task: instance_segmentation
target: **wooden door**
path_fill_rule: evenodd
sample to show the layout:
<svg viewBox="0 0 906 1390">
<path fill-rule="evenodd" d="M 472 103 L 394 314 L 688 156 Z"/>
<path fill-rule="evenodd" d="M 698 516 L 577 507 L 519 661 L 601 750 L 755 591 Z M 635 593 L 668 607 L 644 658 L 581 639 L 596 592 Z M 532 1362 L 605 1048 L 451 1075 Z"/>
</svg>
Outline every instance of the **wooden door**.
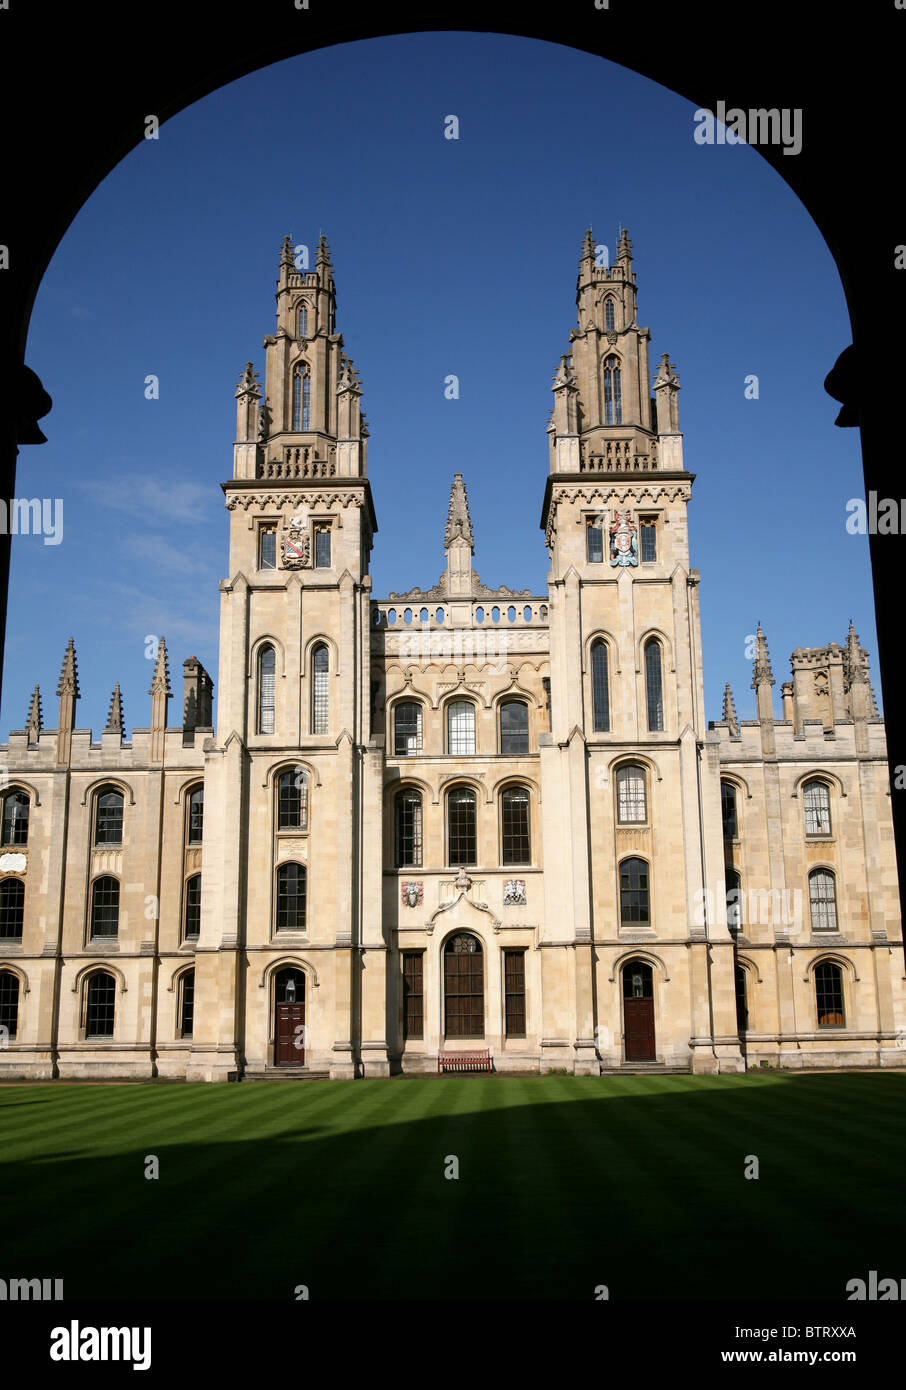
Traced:
<svg viewBox="0 0 906 1390">
<path fill-rule="evenodd" d="M 625 1061 L 656 1061 L 656 1050 L 652 972 L 650 966 L 640 961 L 628 962 L 623 971 Z"/>
<path fill-rule="evenodd" d="M 468 934 L 462 934 L 451 939 L 447 944 L 444 956 L 445 1038 L 484 1038 L 483 954 L 478 940 Z"/>
<path fill-rule="evenodd" d="M 275 1061 L 277 1065 L 304 1065 L 305 1052 L 304 1043 L 305 1001 L 294 1003 L 277 1003 L 276 1008 L 275 1049 Z"/>
</svg>

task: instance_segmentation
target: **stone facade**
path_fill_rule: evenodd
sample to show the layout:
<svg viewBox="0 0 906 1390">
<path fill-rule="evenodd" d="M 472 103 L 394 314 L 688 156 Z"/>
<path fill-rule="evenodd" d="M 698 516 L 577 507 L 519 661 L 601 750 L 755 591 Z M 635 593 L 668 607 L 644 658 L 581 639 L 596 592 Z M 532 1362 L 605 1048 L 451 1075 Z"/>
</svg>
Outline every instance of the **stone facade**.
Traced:
<svg viewBox="0 0 906 1390">
<path fill-rule="evenodd" d="M 705 722 L 697 570 L 690 568 L 687 510 L 695 477 L 684 468 L 676 370 L 665 354 L 649 389 L 648 330 L 638 324 L 630 238 L 622 234 L 614 265 L 601 266 L 589 231 L 579 261 L 578 322 L 554 380 L 542 525 L 551 563 L 546 594 L 487 588 L 473 568 L 474 539 L 463 478 L 454 476 L 444 537 L 445 569 L 436 585 L 375 600 L 368 565 L 376 527 L 359 378 L 336 329 L 333 269 L 322 238 L 313 270 L 297 270 L 288 238 L 281 251 L 276 332 L 267 338 L 264 390 L 250 362 L 238 385 L 233 477 L 223 485 L 230 528 L 229 578 L 222 580 L 217 731 L 211 727 L 212 680 L 194 656 L 184 663 L 183 723 L 167 726 L 170 680 L 165 642 L 155 654 L 150 726 L 126 740 L 118 686 L 100 739 L 74 726 L 79 679 L 72 641 L 60 674 L 57 729 L 45 729 L 37 686 L 24 730 L 9 734 L 0 871 L 0 1077 L 129 1078 L 353 1077 L 436 1070 L 439 1051 L 489 1051 L 497 1071 L 740 1070 L 762 1061 L 788 1067 L 901 1065 L 906 1018 L 902 948 L 884 730 L 868 680 L 867 657 L 851 627 L 845 645 L 795 651 L 776 720 L 767 643 L 759 626 L 752 659 L 758 719 L 739 722 L 728 686 L 721 722 Z"/>
</svg>

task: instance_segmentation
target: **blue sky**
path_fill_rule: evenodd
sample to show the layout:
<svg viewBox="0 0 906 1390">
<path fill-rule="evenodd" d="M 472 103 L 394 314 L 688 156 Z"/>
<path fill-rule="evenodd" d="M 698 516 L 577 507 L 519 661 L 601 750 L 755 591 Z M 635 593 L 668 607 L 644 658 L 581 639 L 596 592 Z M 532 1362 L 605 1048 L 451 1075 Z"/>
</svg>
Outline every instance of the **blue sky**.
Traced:
<svg viewBox="0 0 906 1390">
<path fill-rule="evenodd" d="M 338 326 L 362 379 L 370 432 L 369 467 L 379 526 L 372 566 L 375 596 L 435 582 L 443 567 L 442 539 L 451 475 L 464 473 L 476 539 L 475 566 L 485 583 L 544 592 L 548 563 L 539 521 L 548 463 L 546 427 L 552 377 L 574 323 L 577 258 L 585 226 L 613 252 L 621 223 L 633 238 L 641 323 L 650 326 L 652 368 L 665 350 L 678 367 L 686 467 L 697 475 L 690 512 L 692 563 L 700 570 L 707 716 L 719 719 L 724 680 L 731 680 L 740 718 L 755 715 L 746 640 L 761 619 L 773 658 L 776 714 L 792 648 L 844 640 L 850 616 L 868 651 L 880 703 L 867 538 L 845 533 L 845 501 L 864 492 L 857 430 L 839 430 L 821 381 L 851 336 L 843 293 L 831 256 L 805 209 L 754 148 L 696 144 L 692 104 L 634 73 L 570 48 L 496 34 L 411 34 L 343 45 L 283 62 L 231 84 L 165 123 L 110 174 L 72 224 L 43 280 L 31 322 L 27 358 L 54 397 L 43 446 L 21 450 L 16 495 L 64 499 L 64 541 L 53 547 L 37 536 L 14 537 L 1 730 L 23 726 L 32 685 L 41 683 L 46 726 L 57 724 L 56 684 L 68 635 L 75 637 L 82 692 L 76 723 L 101 731 L 115 680 L 123 687 L 127 730 L 150 722 L 148 634 L 167 637 L 174 694 L 169 722 L 181 722 L 181 661 L 194 653 L 217 679 L 218 581 L 226 575 L 228 526 L 219 483 L 231 475 L 236 382 L 247 358 L 263 371 L 262 337 L 274 329 L 274 290 L 282 235 L 314 247 L 323 229 L 331 246 L 338 292 Z M 444 116 L 459 116 L 460 140 L 444 140 Z M 445 400 L 444 377 L 460 377 L 460 400 Z M 160 378 L 159 400 L 144 399 L 147 375 Z M 759 400 L 744 398 L 747 375 L 759 376 Z"/>
</svg>

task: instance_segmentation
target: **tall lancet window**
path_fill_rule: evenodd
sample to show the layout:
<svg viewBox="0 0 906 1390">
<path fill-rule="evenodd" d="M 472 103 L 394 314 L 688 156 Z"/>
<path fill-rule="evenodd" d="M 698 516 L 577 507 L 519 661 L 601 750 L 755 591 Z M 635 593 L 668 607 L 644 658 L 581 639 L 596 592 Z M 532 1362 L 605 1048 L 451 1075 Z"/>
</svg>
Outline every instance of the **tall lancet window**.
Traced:
<svg viewBox="0 0 906 1390">
<path fill-rule="evenodd" d="M 296 368 L 293 377 L 292 402 L 292 430 L 297 431 L 302 431 L 310 429 L 310 371 L 306 368 Z"/>
<path fill-rule="evenodd" d="M 598 732 L 606 732 L 610 731 L 609 714 L 609 698 L 608 657 L 606 644 L 598 638 L 592 645 L 591 654 L 592 694 L 593 714 L 593 731 Z"/>
<path fill-rule="evenodd" d="M 299 305 L 297 313 L 297 335 L 299 339 L 303 340 L 308 337 L 308 306 L 303 303 Z"/>
<path fill-rule="evenodd" d="M 662 731 L 664 727 L 664 713 L 661 650 L 660 645 L 655 639 L 650 639 L 645 647 L 645 669 L 648 719 L 648 727 L 650 731 Z"/>
<path fill-rule="evenodd" d="M 604 361 L 604 425 L 622 424 L 621 373 L 618 358 L 610 356 Z"/>
<path fill-rule="evenodd" d="M 267 645 L 261 652 L 259 658 L 258 702 L 258 733 L 271 734 L 275 731 L 275 677 L 276 663 L 275 650 Z"/>
<path fill-rule="evenodd" d="M 614 331 L 615 326 L 614 309 L 614 303 L 612 299 L 608 298 L 605 303 L 605 331 L 609 332 Z"/>
<path fill-rule="evenodd" d="M 319 644 L 312 652 L 311 722 L 312 734 L 326 734 L 328 730 L 328 718 L 329 662 L 328 649 L 324 644 Z"/>
</svg>

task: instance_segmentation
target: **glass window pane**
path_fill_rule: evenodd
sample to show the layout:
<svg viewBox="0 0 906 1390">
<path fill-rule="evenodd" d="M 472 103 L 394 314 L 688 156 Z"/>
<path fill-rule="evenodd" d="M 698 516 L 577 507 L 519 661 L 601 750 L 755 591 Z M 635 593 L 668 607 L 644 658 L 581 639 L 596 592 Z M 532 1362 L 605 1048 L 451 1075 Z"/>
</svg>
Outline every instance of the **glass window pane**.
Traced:
<svg viewBox="0 0 906 1390">
<path fill-rule="evenodd" d="M 312 733 L 325 735 L 328 731 L 328 718 L 329 662 L 327 646 L 319 645 L 314 650 L 312 656 Z"/>
<path fill-rule="evenodd" d="M 416 790 L 405 790 L 397 794 L 395 801 L 395 832 L 396 862 L 397 867 L 420 867 L 422 863 L 422 795 Z"/>
<path fill-rule="evenodd" d="M 470 701 L 453 701 L 448 708 L 448 754 L 455 756 L 471 755 L 475 753 L 475 707 Z"/>
<path fill-rule="evenodd" d="M 405 702 L 396 706 L 394 718 L 394 754 L 399 757 L 415 755 L 422 751 L 422 706 L 416 702 Z"/>
<path fill-rule="evenodd" d="M 448 793 L 448 862 L 452 866 L 476 865 L 476 806 L 475 795 L 470 789 L 458 788 Z"/>
<path fill-rule="evenodd" d="M 595 641 L 592 646 L 592 689 L 593 711 L 593 728 L 595 732 L 609 732 L 609 690 L 608 657 L 606 645 L 603 641 Z"/>
<path fill-rule="evenodd" d="M 276 657 L 273 647 L 266 647 L 260 652 L 259 663 L 259 708 L 258 733 L 269 734 L 275 732 L 275 685 Z"/>
<path fill-rule="evenodd" d="M 260 538 L 259 569 L 276 569 L 276 529 L 271 527 L 261 529 Z"/>
<path fill-rule="evenodd" d="M 647 818 L 646 795 L 646 782 L 644 769 L 634 765 L 619 768 L 616 774 L 618 823 L 644 823 Z"/>
<path fill-rule="evenodd" d="M 663 689 L 662 684 L 661 650 L 657 641 L 651 640 L 646 644 L 645 651 L 646 686 L 648 717 L 648 728 L 652 731 L 660 731 L 664 729 Z"/>
<path fill-rule="evenodd" d="M 528 707 L 523 701 L 508 701 L 500 707 L 500 754 L 515 756 L 529 753 Z"/>
<path fill-rule="evenodd" d="M 503 865 L 520 864 L 527 864 L 531 862 L 531 855 L 529 825 L 529 794 L 526 788 L 507 788 L 501 795 L 502 845 L 502 861 Z"/>
<path fill-rule="evenodd" d="M 304 866 L 294 863 L 281 865 L 277 873 L 277 906 L 276 931 L 306 931 L 306 871 Z"/>
<path fill-rule="evenodd" d="M 29 798 L 24 792 L 12 791 L 6 796 L 3 806 L 2 831 L 2 842 L 4 846 L 20 846 L 27 844 L 29 816 Z"/>
</svg>

